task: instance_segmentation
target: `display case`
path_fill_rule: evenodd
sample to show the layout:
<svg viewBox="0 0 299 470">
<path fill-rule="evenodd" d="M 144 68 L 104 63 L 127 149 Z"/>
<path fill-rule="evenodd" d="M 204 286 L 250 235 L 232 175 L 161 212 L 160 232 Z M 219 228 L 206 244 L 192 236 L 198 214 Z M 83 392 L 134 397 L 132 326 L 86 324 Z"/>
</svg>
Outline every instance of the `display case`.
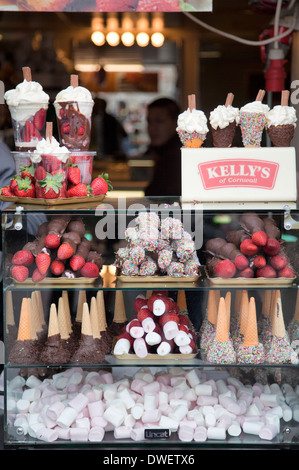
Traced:
<svg viewBox="0 0 299 470">
<path fill-rule="evenodd" d="M 200 203 L 186 206 L 177 198 L 143 198 L 134 200 L 106 198 L 102 203 L 62 206 L 9 206 L 4 209 L 2 219 L 5 374 L 4 446 L 17 448 L 91 446 L 118 448 L 216 448 L 297 448 L 299 436 L 299 398 L 297 292 L 299 212 L 295 208 L 251 210 L 241 205 L 233 210 L 205 209 Z M 257 273 L 256 258 L 264 253 L 268 267 L 272 257 L 260 244 L 256 252 L 242 255 L 247 268 L 253 268 L 250 276 L 239 265 L 233 274 L 216 271 L 216 260 L 234 261 L 236 256 L 210 246 L 209 241 L 221 239 L 230 244 L 230 236 L 242 230 L 251 242 L 256 231 L 243 216 L 249 214 L 265 223 L 270 220 L 275 230 L 267 235 L 280 243 L 278 263 L 285 257 L 290 272 L 281 272 L 286 263 L 270 277 Z M 89 250 L 100 254 L 99 272 L 87 276 L 85 271 L 70 275 L 69 260 L 63 260 L 66 269 L 59 274 L 48 265 L 41 280 L 33 276 L 37 262 L 37 252 L 50 255 L 51 263 L 58 260 L 57 249 L 45 247 L 45 234 L 59 234 L 61 247 L 63 233 L 79 230 L 67 224 L 80 219 L 85 230 L 80 236 L 90 242 Z M 150 249 L 147 238 L 144 253 L 159 265 L 155 272 L 142 271 L 135 252 L 136 271 L 124 270 L 120 254 L 135 240 L 127 228 L 136 229 L 136 218 L 142 213 L 158 215 L 158 236 L 162 235 L 161 222 L 176 220 L 181 229 L 178 235 L 164 233 L 164 247 Z M 193 269 L 182 271 L 164 269 L 167 257 L 159 258 L 161 249 L 171 252 L 172 260 L 182 264 L 191 244 L 192 239 Z M 12 272 L 13 267 L 24 266 L 25 261 L 16 261 L 14 255 L 25 249 L 33 253 L 34 260 L 28 261 L 26 277 Z M 183 331 L 184 320 L 188 320 L 188 340 L 184 344 L 186 333 L 174 344 L 171 326 Z M 155 327 L 146 326 L 138 315 L 142 307 L 155 322 Z M 144 337 L 151 332 L 160 335 L 158 344 L 154 336 L 144 349 Z M 49 222 L 58 217 L 63 224 L 49 230 Z M 160 319 L 170 311 L 168 331 Z M 171 349 L 158 349 L 157 345 L 167 339 Z M 249 318 L 253 319 L 253 337 L 249 335 Z M 178 240 L 186 242 L 179 255 Z M 124 338 L 122 347 L 116 348 L 117 340 Z M 133 333 L 133 319 L 140 321 Z M 158 308 L 154 308 L 154 296 L 158 297 Z M 140 338 L 140 348 L 131 345 Z M 239 256 L 241 246 L 236 244 Z"/>
</svg>

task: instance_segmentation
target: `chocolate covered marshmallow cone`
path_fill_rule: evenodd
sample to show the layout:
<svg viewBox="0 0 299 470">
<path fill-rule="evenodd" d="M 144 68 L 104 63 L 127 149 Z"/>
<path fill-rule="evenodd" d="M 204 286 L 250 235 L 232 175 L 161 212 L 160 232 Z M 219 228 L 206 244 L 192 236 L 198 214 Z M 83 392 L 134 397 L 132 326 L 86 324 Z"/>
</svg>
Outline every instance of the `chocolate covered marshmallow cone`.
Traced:
<svg viewBox="0 0 299 470">
<path fill-rule="evenodd" d="M 294 107 L 288 105 L 289 98 L 290 92 L 287 90 L 283 90 L 281 96 L 281 104 L 273 107 L 269 112 L 267 116 L 267 131 L 269 136 L 272 143 L 275 147 L 289 147 L 294 136 L 297 118 L 296 115 L 296 111 Z"/>
<path fill-rule="evenodd" d="M 228 93 L 226 100 L 225 105 L 220 105 L 215 108 L 210 114 L 209 120 L 210 122 L 213 141 L 213 147 L 224 148 L 231 147 L 235 134 L 236 128 L 239 123 L 239 109 L 232 106 L 234 96 L 232 93 Z"/>
<path fill-rule="evenodd" d="M 259 342 L 257 325 L 256 310 L 255 299 L 251 296 L 249 303 L 248 314 L 244 336 L 244 339 L 237 350 L 237 361 L 240 363 L 250 363 L 259 364 L 264 362 L 265 358 L 265 354 L 263 344 Z"/>
<path fill-rule="evenodd" d="M 47 340 L 40 355 L 40 362 L 44 364 L 64 364 L 68 363 L 70 357 L 69 353 L 65 348 L 62 342 L 59 327 L 58 317 L 56 305 L 53 303 L 50 308 L 49 322 L 48 331 L 48 335 Z"/>
<path fill-rule="evenodd" d="M 228 324 L 227 317 L 225 299 L 221 296 L 219 303 L 215 336 L 216 337 L 212 340 L 207 352 L 207 358 L 208 362 L 220 364 L 230 364 L 236 362 L 236 354 L 234 349 L 233 344 L 229 336 Z"/>
</svg>

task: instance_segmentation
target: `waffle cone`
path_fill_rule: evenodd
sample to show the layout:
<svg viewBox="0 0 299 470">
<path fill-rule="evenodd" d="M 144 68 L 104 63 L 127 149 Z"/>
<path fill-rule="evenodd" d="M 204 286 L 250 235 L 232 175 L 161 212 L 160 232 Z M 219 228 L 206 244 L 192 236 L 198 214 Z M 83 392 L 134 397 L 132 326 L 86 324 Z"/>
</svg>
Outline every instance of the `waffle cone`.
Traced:
<svg viewBox="0 0 299 470">
<path fill-rule="evenodd" d="M 43 305 L 42 296 L 40 291 L 34 291 L 34 299 L 36 303 L 38 312 L 41 329 L 43 329 L 43 327 L 46 327 L 46 323 L 45 318 Z"/>
<path fill-rule="evenodd" d="M 29 312 L 30 326 L 30 332 L 32 341 L 37 339 L 37 332 L 39 327 L 38 322 L 38 316 L 37 318 L 33 309 L 33 305 L 32 300 L 31 298 L 27 298 L 28 308 Z"/>
<path fill-rule="evenodd" d="M 92 297 L 91 299 L 90 308 L 90 318 L 93 335 L 94 338 L 96 338 L 100 339 L 101 337 L 99 325 L 99 319 L 97 307 L 96 297 Z"/>
<path fill-rule="evenodd" d="M 28 304 L 28 300 L 27 298 L 23 298 L 22 300 L 20 317 L 18 329 L 18 334 L 17 339 L 18 341 L 31 340 L 30 321 L 29 311 Z"/>
<path fill-rule="evenodd" d="M 59 335 L 59 328 L 57 310 L 56 305 L 53 303 L 52 302 L 50 309 L 49 321 L 48 332 L 48 338 L 55 335 Z"/>
<path fill-rule="evenodd" d="M 216 331 L 215 337 L 216 341 L 221 342 L 225 342 L 229 340 L 227 318 L 225 300 L 222 296 L 219 301 L 219 305 L 217 318 Z"/>
<path fill-rule="evenodd" d="M 6 325 L 9 326 L 14 326 L 15 324 L 14 315 L 13 302 L 12 295 L 12 291 L 6 291 Z"/>
<path fill-rule="evenodd" d="M 298 323 L 299 321 L 299 290 L 297 293 L 295 308 L 294 317 L 294 321 L 295 319 Z"/>
<path fill-rule="evenodd" d="M 107 327 L 106 316 L 105 306 L 104 295 L 103 291 L 98 291 L 97 294 L 96 298 L 97 304 L 97 309 L 99 321 L 99 331 L 105 331 Z"/>
<path fill-rule="evenodd" d="M 83 305 L 82 317 L 81 334 L 88 336 L 93 336 L 92 330 L 90 317 L 89 310 L 87 302 L 86 301 Z"/>
<path fill-rule="evenodd" d="M 69 328 L 66 310 L 65 307 L 65 302 L 63 298 L 64 297 L 60 297 L 58 301 L 58 322 L 61 339 L 65 340 L 69 339 L 70 335 L 69 332 Z"/>
<path fill-rule="evenodd" d="M 228 291 L 226 294 L 225 299 L 226 311 L 228 326 L 228 332 L 230 328 L 230 324 L 231 306 L 231 292 Z"/>
<path fill-rule="evenodd" d="M 268 316 L 270 315 L 271 299 L 271 291 L 269 290 L 265 290 L 264 292 L 262 304 L 262 315 L 267 317 Z"/>
<path fill-rule="evenodd" d="M 218 324 L 217 323 L 217 311 L 218 309 L 217 296 L 214 290 L 210 290 L 209 292 L 207 310 L 207 317 L 210 323 L 211 323 L 214 325 Z"/>
<path fill-rule="evenodd" d="M 127 321 L 126 315 L 124 302 L 123 295 L 122 291 L 118 290 L 117 290 L 115 294 L 115 299 L 114 314 L 113 321 L 116 323 L 123 323 Z"/>
<path fill-rule="evenodd" d="M 84 303 L 88 302 L 87 301 L 86 295 L 86 291 L 84 291 L 80 290 L 78 296 L 78 301 L 77 305 L 76 316 L 75 320 L 78 322 L 82 322 L 83 308 Z"/>
<path fill-rule="evenodd" d="M 67 291 L 63 291 L 62 294 L 62 299 L 63 297 L 65 315 L 67 323 L 69 335 L 71 333 L 72 329 L 71 313 L 70 308 L 69 302 L 68 293 Z"/>
<path fill-rule="evenodd" d="M 151 290 L 147 290 L 146 293 L 146 297 L 145 295 L 146 299 L 150 298 L 151 294 L 152 296 L 153 291 Z"/>
<path fill-rule="evenodd" d="M 242 290 L 237 290 L 235 294 L 234 308 L 234 312 L 239 314 L 241 302 Z"/>
<path fill-rule="evenodd" d="M 280 297 L 278 297 L 276 301 L 275 309 L 275 313 L 272 320 L 272 334 L 275 336 L 283 338 L 286 336 L 285 326 L 283 316 L 282 306 Z"/>
<path fill-rule="evenodd" d="M 33 291 L 31 297 L 32 308 L 33 320 L 36 325 L 36 330 L 37 332 L 41 332 L 43 328 L 42 327 L 42 323 L 41 316 L 39 310 L 39 302 L 38 295 L 36 291 Z"/>
<path fill-rule="evenodd" d="M 187 311 L 187 308 L 186 295 L 184 290 L 180 290 L 178 291 L 177 300 L 177 304 L 178 306 L 181 311 Z"/>
<path fill-rule="evenodd" d="M 270 139 L 272 143 L 275 147 L 289 147 L 294 136 L 295 130 L 295 126 L 290 124 L 286 124 L 286 125 L 275 126 L 271 126 L 267 128 L 267 131 L 269 135 Z"/>
<path fill-rule="evenodd" d="M 257 346 L 259 342 L 258 337 L 257 324 L 255 299 L 252 296 L 250 299 L 248 311 L 248 315 L 244 337 L 243 346 L 248 347 L 253 346 Z"/>
<path fill-rule="evenodd" d="M 248 313 L 249 305 L 248 292 L 247 290 L 243 290 L 242 292 L 240 308 L 240 322 L 239 320 L 240 326 L 240 332 L 243 336 L 245 333 L 246 328 Z"/>
<path fill-rule="evenodd" d="M 272 324 L 273 319 L 276 314 L 276 306 L 277 298 L 281 297 L 280 296 L 280 291 L 278 290 L 273 290 L 271 294 L 270 307 L 270 319 Z"/>
</svg>

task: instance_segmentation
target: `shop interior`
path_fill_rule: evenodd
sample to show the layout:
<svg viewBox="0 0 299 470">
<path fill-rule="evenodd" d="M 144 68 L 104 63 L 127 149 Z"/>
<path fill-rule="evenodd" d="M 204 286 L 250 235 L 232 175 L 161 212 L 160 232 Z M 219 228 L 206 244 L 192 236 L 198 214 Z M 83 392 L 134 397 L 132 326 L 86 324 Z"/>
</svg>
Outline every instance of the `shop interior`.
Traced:
<svg viewBox="0 0 299 470">
<path fill-rule="evenodd" d="M 258 45 L 259 41 L 271 38 L 274 33 L 274 27 L 276 2 L 255 0 L 213 0 L 213 12 L 189 13 L 129 13 L 59 12 L 55 13 L 10 11 L 5 9 L 0 13 L 0 78 L 6 90 L 13 88 L 22 80 L 22 65 L 30 66 L 34 80 L 39 81 L 53 102 L 57 93 L 68 85 L 70 74 L 77 73 L 81 85 L 87 87 L 98 100 L 93 115 L 104 107 L 112 120 L 109 137 L 94 131 L 91 149 L 98 152 L 94 167 L 94 173 L 108 172 L 114 188 L 114 193 L 142 195 L 151 178 L 155 161 L 145 155 L 149 142 L 147 127 L 147 105 L 156 98 L 167 97 L 174 99 L 183 111 L 187 106 L 187 98 L 189 94 L 195 93 L 197 107 L 205 112 L 207 118 L 212 109 L 223 103 L 228 92 L 234 93 L 234 106 L 241 107 L 246 103 L 254 100 L 258 90 L 266 87 L 265 75 L 269 65 L 269 51 L 275 44 Z M 284 58 L 282 69 L 285 89 L 291 89 L 298 77 L 299 61 L 299 24 L 297 19 L 297 24 L 291 33 L 280 40 L 278 45 Z M 10 117 L 6 105 L 1 103 L 0 138 L 13 150 L 13 138 Z M 282 1 L 279 27 L 284 31 L 289 27 L 296 7 L 296 1 Z M 281 93 L 268 91 L 265 100 L 270 106 L 279 103 Z M 240 39 L 236 40 L 201 26 L 196 19 Z M 53 120 L 56 133 L 54 113 L 50 105 L 48 120 Z M 118 136 L 112 134 L 117 119 Z M 298 146 L 298 129 L 293 144 Z M 209 135 L 204 145 L 212 146 Z M 105 147 L 104 136 L 111 143 Z M 272 145 L 265 140 L 262 145 Z M 237 134 L 235 145 L 239 143 Z"/>
</svg>

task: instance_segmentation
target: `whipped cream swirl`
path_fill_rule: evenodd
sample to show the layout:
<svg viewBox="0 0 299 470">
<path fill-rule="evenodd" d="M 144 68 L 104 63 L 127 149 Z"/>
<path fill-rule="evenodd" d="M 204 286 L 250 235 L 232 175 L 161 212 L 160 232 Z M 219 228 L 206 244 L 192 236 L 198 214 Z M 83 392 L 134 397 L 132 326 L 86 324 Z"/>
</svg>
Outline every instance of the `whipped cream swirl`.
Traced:
<svg viewBox="0 0 299 470">
<path fill-rule="evenodd" d="M 235 121 L 237 125 L 239 122 L 239 109 L 230 105 L 228 106 L 223 105 L 219 105 L 212 111 L 211 111 L 209 119 L 211 126 L 215 129 L 219 128 L 222 129 L 226 128 L 229 124 Z"/>
<path fill-rule="evenodd" d="M 289 106 L 275 105 L 269 112 L 267 116 L 267 127 L 273 126 L 288 125 L 292 125 L 296 126 L 297 117 L 295 108 L 291 106 Z"/>
<path fill-rule="evenodd" d="M 55 155 L 58 160 L 64 163 L 68 160 L 70 153 L 68 149 L 64 146 L 60 146 L 58 141 L 52 136 L 51 140 L 48 138 L 40 140 L 37 145 L 35 150 L 31 153 L 30 158 L 33 163 L 38 163 L 42 160 L 42 155 Z"/>
<path fill-rule="evenodd" d="M 207 119 L 203 111 L 193 109 L 191 112 L 189 108 L 178 116 L 177 125 L 177 131 L 184 131 L 190 133 L 197 132 L 201 134 L 205 134 L 208 132 Z"/>
</svg>

